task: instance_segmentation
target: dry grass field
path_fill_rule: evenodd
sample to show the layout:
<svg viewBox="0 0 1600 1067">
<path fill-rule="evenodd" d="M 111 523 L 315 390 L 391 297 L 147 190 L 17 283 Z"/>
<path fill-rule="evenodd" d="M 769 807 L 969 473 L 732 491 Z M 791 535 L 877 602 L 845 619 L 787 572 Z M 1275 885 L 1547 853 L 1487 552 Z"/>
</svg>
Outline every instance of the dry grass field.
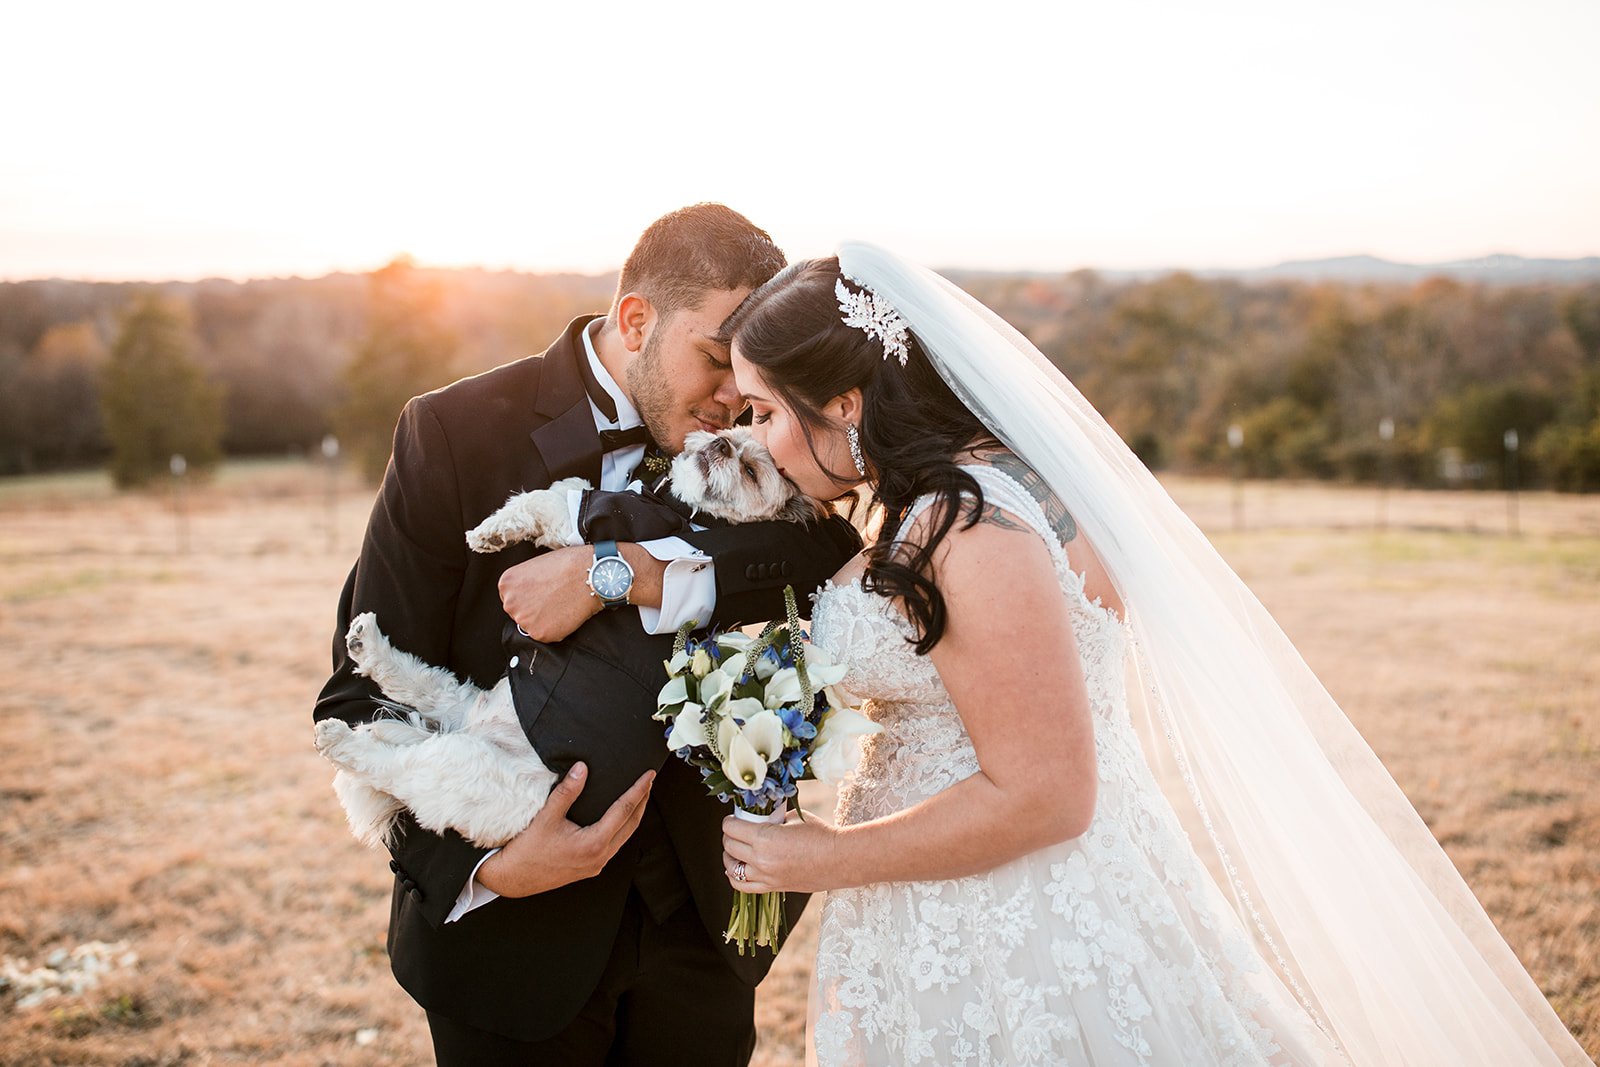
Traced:
<svg viewBox="0 0 1600 1067">
<path fill-rule="evenodd" d="M 310 748 L 309 708 L 326 670 L 336 592 L 357 546 L 370 495 L 345 484 L 331 532 L 322 472 L 294 463 L 231 466 L 186 499 L 189 551 L 179 552 L 172 498 L 164 493 L 115 495 L 100 475 L 0 482 L 0 973 L 18 974 L 92 942 L 118 944 L 96 986 L 31 1004 L 22 978 L 0 990 L 0 1064 L 401 1064 L 430 1062 L 423 1017 L 389 979 L 383 945 L 389 877 L 383 857 L 362 850 L 345 833 L 324 766 Z M 1171 488 L 1276 615 L 1428 821 L 1530 971 L 1591 1054 L 1600 1053 L 1600 511 L 1600 499 L 1524 495 L 1517 537 L 1506 536 L 1506 500 L 1491 494 L 1390 494 L 1386 530 L 1376 532 L 1374 492 L 1284 485 L 1245 487 L 1242 530 L 1235 531 L 1227 483 L 1174 481 Z M 803 925 L 760 994 L 761 1065 L 800 1064 L 811 925 Z"/>
</svg>

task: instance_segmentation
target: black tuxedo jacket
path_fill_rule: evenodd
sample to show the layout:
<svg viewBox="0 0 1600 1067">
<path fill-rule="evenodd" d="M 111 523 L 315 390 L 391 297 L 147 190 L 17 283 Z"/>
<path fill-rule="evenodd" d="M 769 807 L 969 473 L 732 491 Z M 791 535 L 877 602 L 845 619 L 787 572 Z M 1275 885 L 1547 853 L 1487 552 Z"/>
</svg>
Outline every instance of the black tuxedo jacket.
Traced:
<svg viewBox="0 0 1600 1067">
<path fill-rule="evenodd" d="M 497 584 L 501 572 L 541 550 L 523 544 L 489 556 L 469 552 L 463 535 L 517 491 L 542 488 L 566 476 L 599 481 L 602 453 L 578 366 L 589 316 L 575 320 L 549 350 L 413 399 L 400 416 L 391 459 L 361 549 L 341 596 L 333 646 L 334 673 L 322 690 L 313 715 L 365 722 L 374 715 L 376 686 L 353 673 L 342 638 L 352 616 L 370 610 L 395 646 L 490 689 L 519 657 L 519 714 L 531 698 L 581 723 L 584 709 L 601 709 L 660 690 L 670 637 L 646 636 L 633 609 L 602 613 L 565 641 L 533 657 L 502 609 Z M 572 1019 L 599 981 L 647 833 L 664 833 L 676 854 L 698 914 L 732 969 L 754 985 L 771 965 L 770 953 L 741 958 L 721 939 L 732 900 L 721 866 L 720 821 L 725 812 L 691 768 L 668 755 L 663 741 L 650 803 L 658 811 L 596 877 L 526 898 L 496 900 L 447 925 L 444 920 L 484 852 L 452 833 L 435 836 L 405 817 L 390 867 L 395 873 L 388 944 L 395 978 L 424 1008 L 473 1027 L 529 1041 L 551 1037 Z M 784 584 L 804 594 L 836 571 L 860 547 L 860 538 L 841 518 L 817 526 L 765 523 L 687 533 L 685 539 L 713 557 L 717 588 L 716 621 L 724 625 L 781 617 Z M 598 788 L 606 738 L 597 735 L 585 759 L 597 768 L 588 782 Z"/>
</svg>

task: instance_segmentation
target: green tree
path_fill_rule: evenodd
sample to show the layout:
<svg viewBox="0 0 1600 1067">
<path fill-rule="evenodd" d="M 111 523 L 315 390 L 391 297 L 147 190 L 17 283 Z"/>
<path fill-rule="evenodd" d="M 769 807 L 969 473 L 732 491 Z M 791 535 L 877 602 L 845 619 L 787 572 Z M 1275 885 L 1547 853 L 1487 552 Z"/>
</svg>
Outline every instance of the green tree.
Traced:
<svg viewBox="0 0 1600 1067">
<path fill-rule="evenodd" d="M 1244 415 L 1237 421 L 1243 433 L 1240 458 L 1251 477 L 1309 476 L 1327 478 L 1332 473 L 1326 424 L 1319 419 L 1318 413 L 1290 396 L 1280 396 Z"/>
<path fill-rule="evenodd" d="M 1553 396 L 1539 389 L 1517 384 L 1471 386 L 1442 400 L 1429 420 L 1427 435 L 1433 446 L 1458 446 L 1467 461 L 1481 463 L 1490 474 L 1490 485 L 1505 485 L 1505 432 L 1515 430 L 1523 446 L 1530 445 L 1555 418 L 1557 405 Z M 1526 482 L 1535 479 L 1524 475 Z"/>
<path fill-rule="evenodd" d="M 1600 369 L 1600 286 L 1591 286 L 1587 288 L 1568 293 L 1563 299 L 1560 310 L 1561 317 L 1570 331 L 1582 354 L 1585 366 L 1591 369 Z"/>
<path fill-rule="evenodd" d="M 400 258 L 370 275 L 368 329 L 343 377 L 347 397 L 335 414 L 335 428 L 348 451 L 354 455 L 364 474 L 373 481 L 381 478 L 391 451 L 394 427 L 407 399 L 450 381 L 457 344 L 454 334 L 444 326 L 444 294 L 438 283 L 422 274 L 408 258 Z"/>
<path fill-rule="evenodd" d="M 1600 491 L 1600 416 L 1585 425 L 1553 425 L 1541 434 L 1534 448 L 1534 455 L 1550 484 L 1556 489 L 1574 492 Z"/>
<path fill-rule="evenodd" d="M 1533 454 L 1541 470 L 1551 485 L 1558 490 L 1581 492 L 1600 491 L 1600 365 L 1580 375 L 1564 402 L 1564 417 L 1546 428 L 1534 444 Z"/>
<path fill-rule="evenodd" d="M 137 298 L 125 315 L 105 370 L 101 403 L 106 434 L 112 447 L 111 472 L 118 487 L 136 487 L 167 471 L 171 456 L 182 453 L 191 469 L 206 471 L 219 461 L 222 426 L 221 391 L 207 379 L 194 358 L 195 344 L 185 308 L 150 294 Z"/>
</svg>

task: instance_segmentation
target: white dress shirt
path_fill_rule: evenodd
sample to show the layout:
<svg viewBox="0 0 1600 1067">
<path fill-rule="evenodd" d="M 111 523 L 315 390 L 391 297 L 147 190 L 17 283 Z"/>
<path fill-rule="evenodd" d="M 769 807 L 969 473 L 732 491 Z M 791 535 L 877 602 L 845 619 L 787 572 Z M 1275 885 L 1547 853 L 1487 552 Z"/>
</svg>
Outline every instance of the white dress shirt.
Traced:
<svg viewBox="0 0 1600 1067">
<path fill-rule="evenodd" d="M 637 607 L 644 630 L 651 634 L 674 633 L 686 620 L 708 621 L 715 602 L 715 577 L 710 558 L 679 537 L 670 537 L 639 543 L 653 557 L 667 564 L 663 578 L 661 608 Z M 601 362 L 590 335 L 600 319 L 582 331 L 585 354 L 595 378 L 614 402 L 617 419 L 609 419 L 591 397 L 589 402 L 597 430 L 624 430 L 642 425 L 642 418 Z M 626 490 L 628 477 L 643 458 L 644 445 L 634 445 L 603 454 L 599 489 L 610 491 Z M 476 875 L 483 862 L 500 850 L 496 849 L 486 854 L 477 865 L 446 919 L 447 924 L 499 896 L 477 881 Z M 582 491 L 574 490 L 569 503 L 575 524 Z"/>
</svg>

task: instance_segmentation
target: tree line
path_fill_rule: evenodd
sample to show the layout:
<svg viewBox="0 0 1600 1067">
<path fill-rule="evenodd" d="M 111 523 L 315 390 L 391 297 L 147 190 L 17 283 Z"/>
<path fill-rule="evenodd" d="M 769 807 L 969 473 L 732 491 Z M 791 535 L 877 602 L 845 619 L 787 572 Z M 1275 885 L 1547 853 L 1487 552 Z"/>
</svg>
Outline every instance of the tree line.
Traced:
<svg viewBox="0 0 1600 1067">
<path fill-rule="evenodd" d="M 1520 481 L 1574 491 L 1600 490 L 1600 284 L 1491 286 L 1434 278 L 1409 286 L 1208 280 L 1182 273 L 1126 283 L 1081 270 L 1067 275 L 954 275 L 1031 338 L 1079 387 L 1146 462 L 1157 469 L 1433 485 L 1500 485 L 1507 476 L 1507 430 L 1516 431 Z M 396 415 L 407 397 L 544 348 L 571 317 L 608 306 L 615 277 L 426 270 L 402 259 L 370 274 L 244 282 L 212 281 L 151 285 L 42 281 L 0 284 L 0 475 L 110 463 L 119 485 L 135 485 L 163 472 L 173 452 L 202 469 L 219 456 L 305 452 L 332 432 L 372 478 L 381 473 Z"/>
</svg>

